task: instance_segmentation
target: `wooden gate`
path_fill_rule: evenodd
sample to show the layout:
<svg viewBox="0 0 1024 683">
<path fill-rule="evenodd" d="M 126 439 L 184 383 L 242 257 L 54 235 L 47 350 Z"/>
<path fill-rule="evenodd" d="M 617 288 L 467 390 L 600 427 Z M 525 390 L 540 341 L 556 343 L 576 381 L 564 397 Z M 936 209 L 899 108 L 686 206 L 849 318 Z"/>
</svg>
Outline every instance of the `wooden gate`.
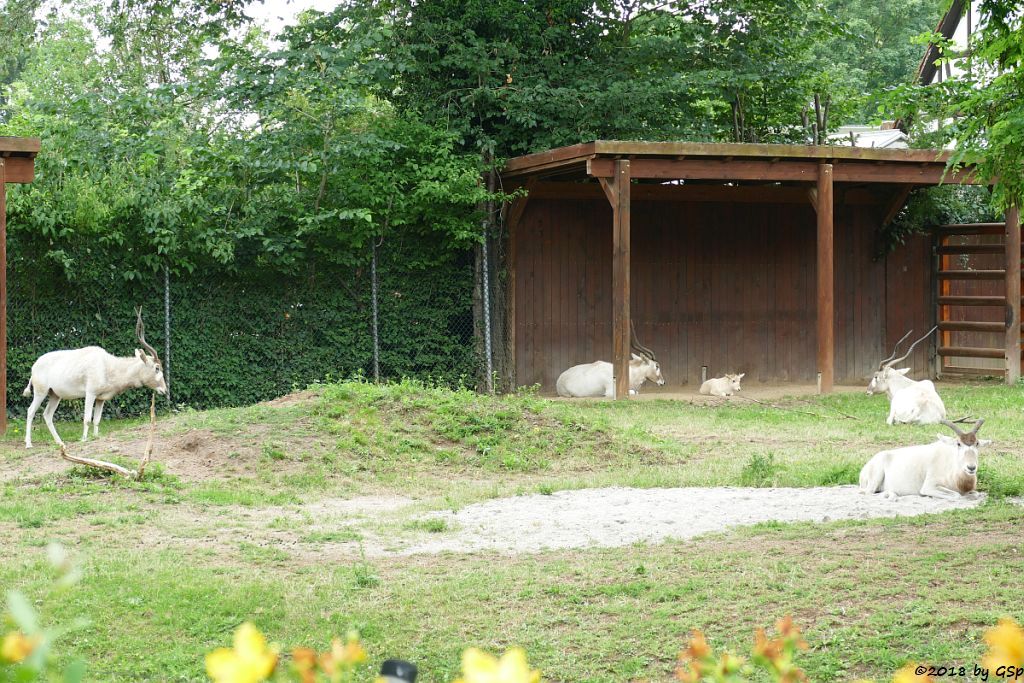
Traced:
<svg viewBox="0 0 1024 683">
<path fill-rule="evenodd" d="M 989 375 L 1002 376 L 1006 373 L 1007 296 L 1005 222 L 938 226 L 936 230 L 936 247 L 937 317 L 940 336 L 938 374 L 943 375 Z"/>
</svg>

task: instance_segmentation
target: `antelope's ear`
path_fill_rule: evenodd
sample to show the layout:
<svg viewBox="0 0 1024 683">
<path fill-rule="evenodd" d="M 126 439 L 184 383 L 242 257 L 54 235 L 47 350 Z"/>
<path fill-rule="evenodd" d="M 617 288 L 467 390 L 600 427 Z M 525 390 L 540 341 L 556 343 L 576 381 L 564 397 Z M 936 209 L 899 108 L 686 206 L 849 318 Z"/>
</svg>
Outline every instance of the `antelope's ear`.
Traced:
<svg viewBox="0 0 1024 683">
<path fill-rule="evenodd" d="M 740 373 L 737 377 L 737 379 L 742 379 L 745 375 L 745 373 Z"/>
<path fill-rule="evenodd" d="M 953 445 L 958 444 L 958 439 L 949 436 L 944 434 L 936 434 L 938 440 L 946 444 Z"/>
<path fill-rule="evenodd" d="M 140 360 L 144 359 L 144 355 L 142 351 L 142 350 L 137 348 L 136 350 L 135 348 L 135 357 Z"/>
<path fill-rule="evenodd" d="M 636 361 L 642 360 L 641 357 L 634 353 L 631 353 L 631 358 L 634 360 L 638 360 Z"/>
<path fill-rule="evenodd" d="M 906 375 L 910 370 L 910 368 L 904 368 L 896 370 L 897 373 L 901 375 Z"/>
<path fill-rule="evenodd" d="M 978 442 L 978 446 L 981 447 L 985 447 L 991 444 L 993 440 L 989 439 L 979 439 Z"/>
</svg>

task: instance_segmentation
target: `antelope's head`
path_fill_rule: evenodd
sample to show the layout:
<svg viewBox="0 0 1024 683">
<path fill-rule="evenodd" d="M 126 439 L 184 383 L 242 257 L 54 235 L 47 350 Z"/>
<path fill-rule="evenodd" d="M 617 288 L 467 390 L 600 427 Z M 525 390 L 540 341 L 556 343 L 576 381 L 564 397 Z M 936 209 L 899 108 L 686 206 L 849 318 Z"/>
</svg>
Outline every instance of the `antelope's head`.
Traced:
<svg viewBox="0 0 1024 683">
<path fill-rule="evenodd" d="M 637 338 L 634 325 L 631 319 L 631 344 L 633 351 L 631 355 L 633 362 L 641 364 L 644 372 L 643 376 L 646 381 L 650 381 L 660 386 L 665 384 L 664 378 L 661 372 L 660 365 L 657 361 L 654 352 L 650 349 L 640 344 Z"/>
<path fill-rule="evenodd" d="M 903 357 L 895 358 L 899 346 L 909 337 L 913 330 L 908 331 L 896 344 L 891 355 L 880 362 L 878 368 L 873 374 L 868 385 L 866 392 L 869 395 L 888 392 L 891 382 L 898 377 L 903 377 L 909 372 L 910 368 L 895 369 L 893 366 L 910 356 L 914 348 L 918 343 L 927 338 L 936 330 L 937 325 L 911 345 Z"/>
<path fill-rule="evenodd" d="M 143 363 L 142 380 L 144 385 L 164 396 L 168 391 L 162 369 L 162 364 L 155 349 L 146 342 L 144 335 L 144 327 L 141 307 L 136 307 L 137 320 L 136 327 L 136 333 L 138 341 L 143 348 L 135 350 L 135 356 Z"/>
<path fill-rule="evenodd" d="M 979 439 L 977 434 L 985 419 L 977 419 L 972 430 L 968 432 L 963 432 L 952 422 L 943 419 L 941 423 L 952 429 L 956 434 L 956 438 L 943 434 L 937 435 L 939 440 L 946 444 L 956 447 L 957 478 L 961 480 L 968 478 L 972 480 L 976 478 L 978 467 L 978 456 L 979 448 L 990 444 L 991 440 Z"/>
</svg>

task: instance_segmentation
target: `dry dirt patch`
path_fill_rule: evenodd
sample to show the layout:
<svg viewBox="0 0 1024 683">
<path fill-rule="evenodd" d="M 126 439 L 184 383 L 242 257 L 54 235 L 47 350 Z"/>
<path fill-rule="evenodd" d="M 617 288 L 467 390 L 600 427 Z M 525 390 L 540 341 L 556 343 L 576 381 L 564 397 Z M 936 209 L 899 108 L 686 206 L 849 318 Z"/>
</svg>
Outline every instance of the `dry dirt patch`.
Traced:
<svg viewBox="0 0 1024 683">
<path fill-rule="evenodd" d="M 152 460 L 163 464 L 165 471 L 189 482 L 230 479 L 252 472 L 252 463 L 261 457 L 264 443 L 269 442 L 288 455 L 320 450 L 326 447 L 320 438 L 314 435 L 283 433 L 279 426 L 256 423 L 248 424 L 233 433 L 220 433 L 204 428 L 193 428 L 181 433 L 178 416 L 159 417 L 157 424 L 158 429 Z M 60 458 L 58 451 L 49 433 L 36 433 L 35 447 L 24 454 L 0 458 L 0 482 L 30 479 L 70 469 L 73 464 Z M 136 461 L 142 457 L 148 438 L 149 425 L 145 424 L 108 435 L 101 432 L 101 436 L 82 443 L 76 439 L 67 441 L 69 452 L 81 456 L 103 459 L 116 455 Z M 315 391 L 307 390 L 283 396 L 263 404 L 277 408 L 312 403 L 318 395 Z M 304 469 L 304 464 L 290 457 L 274 460 L 274 470 L 282 474 L 289 474 Z"/>
<path fill-rule="evenodd" d="M 640 489 L 619 487 L 562 491 L 549 495 L 531 495 L 497 499 L 470 505 L 456 512 L 438 511 L 417 515 L 410 519 L 442 519 L 448 530 L 436 534 L 423 531 L 392 532 L 378 526 L 384 516 L 400 526 L 411 517 L 401 511 L 414 501 L 390 496 L 324 500 L 306 505 L 234 510 L 200 534 L 199 542 L 211 547 L 244 541 L 314 557 L 319 561 L 365 556 L 377 557 L 458 553 L 497 552 L 511 555 L 574 548 L 619 547 L 636 543 L 660 543 L 670 539 L 685 539 L 766 522 L 827 521 L 920 515 L 974 507 L 984 502 L 984 495 L 952 501 L 916 496 L 903 497 L 896 501 L 861 494 L 855 485 L 796 489 L 715 487 L 711 488 Z M 271 528 L 271 520 L 306 520 L 300 529 L 286 530 Z M 330 535 L 347 529 L 356 537 L 332 542 Z M 323 536 L 324 541 L 311 544 L 302 540 L 311 534 Z M 180 522 L 171 526 L 180 531 Z"/>
<path fill-rule="evenodd" d="M 619 488 L 586 489 L 495 500 L 468 506 L 457 512 L 437 512 L 430 515 L 445 520 L 455 532 L 411 545 L 399 551 L 404 554 L 451 552 L 495 551 L 512 553 L 535 552 L 552 549 L 621 546 L 639 542 L 656 543 L 672 538 L 681 539 L 764 522 L 828 521 L 917 515 L 978 506 L 984 499 L 984 495 L 952 501 L 909 495 L 896 501 L 861 494 L 856 486 L 797 488 L 735 488 L 731 487 L 654 489 Z"/>
</svg>

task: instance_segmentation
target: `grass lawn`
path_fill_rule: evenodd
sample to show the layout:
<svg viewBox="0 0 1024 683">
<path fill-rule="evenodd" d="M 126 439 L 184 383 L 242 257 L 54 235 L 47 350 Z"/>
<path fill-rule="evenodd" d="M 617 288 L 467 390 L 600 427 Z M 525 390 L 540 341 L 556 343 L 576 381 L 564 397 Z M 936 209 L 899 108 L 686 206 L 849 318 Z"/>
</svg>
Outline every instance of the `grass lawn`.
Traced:
<svg viewBox="0 0 1024 683">
<path fill-rule="evenodd" d="M 462 647 L 475 644 L 495 652 L 520 644 L 549 681 L 667 680 L 691 629 L 702 628 L 713 646 L 748 653 L 754 629 L 791 613 L 812 647 L 799 660 L 813 680 L 886 679 L 907 660 L 972 666 L 986 649 L 980 635 L 1003 614 L 1024 622 L 1022 596 L 1024 509 L 1007 499 L 1024 494 L 1022 388 L 982 385 L 940 387 L 950 414 L 986 417 L 982 435 L 995 441 L 981 456 L 979 488 L 990 495 L 982 508 L 907 519 L 795 524 L 769 523 L 687 541 L 522 555 L 488 553 L 402 556 L 389 552 L 392 545 L 450 531 L 418 516 L 506 495 L 598 486 L 823 486 L 855 483 L 860 467 L 877 449 L 931 440 L 943 427 L 885 426 L 886 400 L 857 393 L 771 400 L 771 406 L 738 399 L 697 406 L 683 401 L 551 401 L 531 395 L 494 398 L 404 384 L 381 387 L 352 383 L 326 386 L 259 406 L 162 417 L 156 453 L 160 465 L 137 484 L 60 462 L 40 424 L 30 453 L 15 430 L 0 442 L 0 591 L 16 588 L 34 600 L 45 622 L 90 622 L 61 640 L 58 653 L 87 660 L 89 681 L 203 680 L 203 653 L 227 643 L 236 625 L 250 619 L 274 642 L 324 648 L 332 636 L 358 628 L 373 664 L 394 655 L 418 662 L 423 682 L 454 679 Z M 147 426 L 137 421 L 103 424 L 104 437 L 75 451 L 129 463 L 142 452 Z M 54 593 L 45 545 L 58 540 L 79 560 L 83 578 L 74 588 Z M 59 425 L 68 443 L 80 435 L 80 422 Z"/>
</svg>

